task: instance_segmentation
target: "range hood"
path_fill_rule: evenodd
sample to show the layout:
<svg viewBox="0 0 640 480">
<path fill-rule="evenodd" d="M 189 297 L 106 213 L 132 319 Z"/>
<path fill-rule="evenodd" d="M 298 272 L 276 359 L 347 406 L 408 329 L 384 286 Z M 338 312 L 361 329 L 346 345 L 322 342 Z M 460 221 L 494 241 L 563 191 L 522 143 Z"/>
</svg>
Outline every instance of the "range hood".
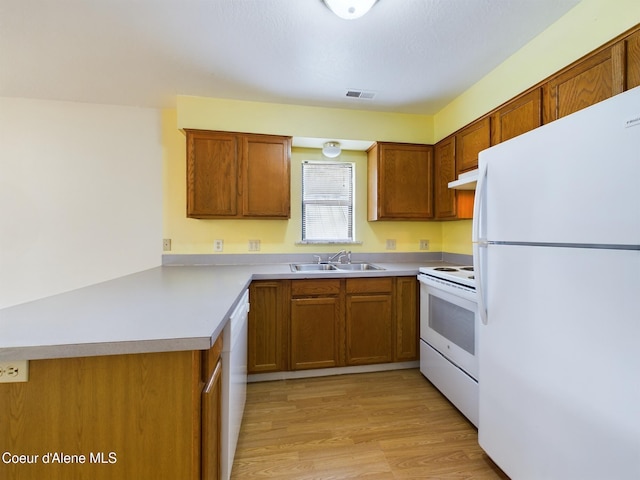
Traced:
<svg viewBox="0 0 640 480">
<path fill-rule="evenodd" d="M 475 190 L 478 177 L 478 169 L 473 170 L 459 175 L 458 180 L 454 181 L 448 183 L 448 189 L 467 190 Z"/>
</svg>

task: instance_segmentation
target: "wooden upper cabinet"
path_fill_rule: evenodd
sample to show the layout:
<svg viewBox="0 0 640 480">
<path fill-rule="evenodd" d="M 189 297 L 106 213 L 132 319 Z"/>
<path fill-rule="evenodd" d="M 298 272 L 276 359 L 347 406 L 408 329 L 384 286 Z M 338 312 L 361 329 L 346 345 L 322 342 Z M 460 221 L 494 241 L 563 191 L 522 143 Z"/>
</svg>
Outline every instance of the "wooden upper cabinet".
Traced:
<svg viewBox="0 0 640 480">
<path fill-rule="evenodd" d="M 195 218 L 220 217 L 234 217 L 238 214 L 237 205 L 239 168 L 239 156 L 238 139 L 236 135 L 218 132 L 192 131 L 187 129 L 187 216 Z"/>
<path fill-rule="evenodd" d="M 437 143 L 434 148 L 434 172 L 435 214 L 435 219 L 455 218 L 456 214 L 456 191 L 448 188 L 448 183 L 456 179 L 455 156 L 455 136 L 450 136 Z"/>
<path fill-rule="evenodd" d="M 243 161 L 241 198 L 243 199 L 243 217 L 265 217 L 290 218 L 290 161 L 291 141 L 290 137 L 284 137 L 260 135 L 244 135 L 243 140 Z"/>
<path fill-rule="evenodd" d="M 368 221 L 385 220 L 425 220 L 433 217 L 433 146 L 414 144 L 401 144 L 377 142 L 368 151 Z"/>
<path fill-rule="evenodd" d="M 626 86 L 626 90 L 640 86 L 640 30 L 626 37 L 623 41 L 622 39 L 624 50 L 624 62 Z"/>
<path fill-rule="evenodd" d="M 448 183 L 456 179 L 455 134 L 438 142 L 434 147 L 434 165 L 435 219 L 444 220 L 471 219 L 473 214 L 474 190 L 457 190 L 449 189 Z"/>
<path fill-rule="evenodd" d="M 624 54 L 623 44 L 619 42 L 583 59 L 554 76 L 543 86 L 544 92 L 544 123 L 548 123 L 592 105 L 624 91 L 624 75 L 622 66 Z"/>
<path fill-rule="evenodd" d="M 290 137 L 195 130 L 185 130 L 187 135 L 187 216 L 193 218 L 290 218 L 290 159 L 291 141 Z"/>
<path fill-rule="evenodd" d="M 485 117 L 470 124 L 458 132 L 455 137 L 455 151 L 456 171 L 457 175 L 477 168 L 478 164 L 478 153 L 491 145 L 491 132 L 490 128 L 491 122 L 490 117 Z"/>
<path fill-rule="evenodd" d="M 542 125 L 542 93 L 540 87 L 533 90 L 512 100 L 498 110 L 492 115 L 491 128 L 491 144 L 494 145 L 510 139 L 534 129 Z"/>
</svg>

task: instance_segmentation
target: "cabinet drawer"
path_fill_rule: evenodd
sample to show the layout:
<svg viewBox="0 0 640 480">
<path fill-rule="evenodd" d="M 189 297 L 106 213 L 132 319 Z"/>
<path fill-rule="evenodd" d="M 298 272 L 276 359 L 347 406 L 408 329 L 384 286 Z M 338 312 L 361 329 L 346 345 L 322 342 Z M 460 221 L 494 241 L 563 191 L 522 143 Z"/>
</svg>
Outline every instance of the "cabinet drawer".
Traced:
<svg viewBox="0 0 640 480">
<path fill-rule="evenodd" d="M 391 292 L 393 284 L 393 277 L 381 277 L 379 278 L 355 278 L 346 280 L 346 294 L 361 293 Z"/>
<path fill-rule="evenodd" d="M 340 292 L 340 279 L 320 279 L 314 280 L 295 280 L 291 282 L 291 292 L 292 296 L 327 295 L 338 295 Z"/>
</svg>

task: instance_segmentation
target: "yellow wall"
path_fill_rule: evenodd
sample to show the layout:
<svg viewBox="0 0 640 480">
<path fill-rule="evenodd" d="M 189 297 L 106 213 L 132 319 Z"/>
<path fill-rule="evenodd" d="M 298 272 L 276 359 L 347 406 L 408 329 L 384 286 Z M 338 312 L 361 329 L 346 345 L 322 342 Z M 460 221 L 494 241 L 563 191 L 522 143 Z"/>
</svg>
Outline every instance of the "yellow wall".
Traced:
<svg viewBox="0 0 640 480">
<path fill-rule="evenodd" d="M 313 107 L 186 96 L 177 96 L 177 128 L 187 128 L 273 134 L 300 137 L 377 141 L 405 142 L 433 144 L 433 116 Z"/>
<path fill-rule="evenodd" d="M 165 154 L 164 237 L 173 240 L 173 253 L 212 253 L 213 240 L 221 237 L 225 242 L 225 253 L 247 253 L 249 239 L 261 238 L 263 252 L 324 252 L 336 249 L 297 245 L 300 228 L 299 195 L 300 161 L 309 158 L 320 158 L 318 150 L 294 148 L 292 154 L 292 216 L 290 221 L 193 220 L 185 218 L 185 155 L 184 137 L 179 128 L 196 128 L 338 139 L 433 143 L 474 120 L 640 22 L 640 0 L 582 0 L 577 6 L 434 116 L 410 115 L 298 106 L 184 96 L 177 98 L 177 110 L 164 111 L 163 124 Z M 397 239 L 397 251 L 417 251 L 419 239 L 430 239 L 432 251 L 471 254 L 470 221 L 444 222 L 366 222 L 366 163 L 362 152 L 345 152 L 341 158 L 357 163 L 358 214 L 357 237 L 364 243 L 352 251 L 384 252 L 387 238 Z"/>
<path fill-rule="evenodd" d="M 435 115 L 434 124 L 434 133 L 436 142 L 488 112 L 631 28 L 640 23 L 640 0 L 583 0 L 560 19 Z M 466 221 L 446 222 L 442 223 L 443 244 L 446 252 L 471 254 L 471 222 Z"/>
<path fill-rule="evenodd" d="M 434 133 L 436 141 L 441 139 L 524 91 L 629 29 L 640 23 L 640 0 L 583 0 L 561 18 L 435 115 L 434 124 Z"/>
<path fill-rule="evenodd" d="M 300 195 L 301 162 L 305 160 L 317 160 L 323 158 L 319 149 L 293 147 L 291 167 L 291 193 L 292 203 L 290 220 L 203 220 L 186 218 L 186 186 L 185 135 L 178 130 L 176 110 L 164 110 L 163 115 L 163 134 L 165 150 L 164 194 L 164 238 L 172 238 L 172 253 L 213 253 L 213 240 L 224 239 L 224 253 L 248 253 L 248 239 L 261 239 L 261 253 L 317 253 L 334 252 L 344 247 L 356 252 L 386 252 L 386 239 L 395 239 L 397 252 L 418 251 L 420 239 L 430 239 L 430 251 L 442 251 L 441 226 L 439 222 L 367 222 L 366 217 L 367 192 L 366 177 L 366 151 L 343 151 L 340 160 L 356 163 L 356 238 L 363 244 L 344 246 L 297 245 L 301 237 L 301 218 Z M 248 129 L 237 128 L 243 131 Z"/>
</svg>

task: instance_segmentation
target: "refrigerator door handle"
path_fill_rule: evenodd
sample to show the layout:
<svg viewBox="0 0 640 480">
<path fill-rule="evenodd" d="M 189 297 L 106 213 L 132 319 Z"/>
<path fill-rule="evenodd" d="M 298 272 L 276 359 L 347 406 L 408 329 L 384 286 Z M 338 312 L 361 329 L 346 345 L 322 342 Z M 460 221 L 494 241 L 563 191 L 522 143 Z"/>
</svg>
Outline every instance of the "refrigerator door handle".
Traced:
<svg viewBox="0 0 640 480">
<path fill-rule="evenodd" d="M 476 289 L 477 293 L 478 309 L 481 320 L 484 325 L 488 325 L 488 314 L 486 304 L 484 274 L 486 270 L 486 265 L 487 242 L 483 235 L 482 226 L 486 225 L 484 215 L 485 217 L 484 203 L 486 200 L 486 188 L 487 164 L 483 163 L 480 167 L 474 203 L 474 212 L 472 224 L 473 258 L 474 267 L 476 272 Z"/>
<path fill-rule="evenodd" d="M 484 209 L 487 172 L 488 168 L 486 163 L 485 163 L 481 165 L 480 164 L 474 201 L 474 205 L 472 225 L 472 242 L 476 243 L 484 239 L 484 231 L 482 231 L 482 227 L 487 224 L 484 215 Z"/>
<path fill-rule="evenodd" d="M 487 246 L 486 242 L 477 242 L 473 244 L 473 249 L 474 267 L 476 271 L 476 281 L 477 303 L 478 312 L 483 325 L 488 325 L 488 315 L 485 296 L 485 285 L 483 280 L 483 276 L 485 269 L 485 258 L 487 250 Z"/>
</svg>

